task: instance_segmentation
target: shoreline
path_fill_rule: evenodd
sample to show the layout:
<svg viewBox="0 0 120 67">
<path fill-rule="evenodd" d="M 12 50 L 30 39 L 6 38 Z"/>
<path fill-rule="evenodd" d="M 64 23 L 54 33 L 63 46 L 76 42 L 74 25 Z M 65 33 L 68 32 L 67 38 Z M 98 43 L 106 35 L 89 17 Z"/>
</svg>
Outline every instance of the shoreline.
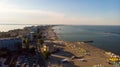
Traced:
<svg viewBox="0 0 120 67">
<path fill-rule="evenodd" d="M 53 33 L 54 33 L 56 39 L 58 40 L 65 41 L 60 39 L 59 38 L 53 28 L 51 28 Z M 89 46 L 99 49 L 103 51 L 106 51 L 102 49 L 95 46 L 91 45 L 88 43 L 82 42 L 88 45 Z M 81 42 L 83 41 L 66 41 L 64 42 L 74 43 Z"/>
<path fill-rule="evenodd" d="M 120 54 L 115 53 L 111 51 L 102 49 L 102 48 L 97 47 L 93 45 L 90 45 L 92 44 L 88 42 L 88 44 L 87 41 L 66 41 L 67 42 L 72 42 L 70 43 L 75 42 L 83 42 L 95 48 L 99 49 L 105 52 L 110 52 L 116 54 L 114 55 L 119 55 L 120 57 Z M 60 40 L 64 41 L 65 40 L 60 39 L 52 27 L 51 27 L 53 31 L 53 33 L 54 33 L 56 38 L 59 40 Z M 93 42 L 93 41 L 92 40 L 92 42 Z"/>
<path fill-rule="evenodd" d="M 105 66 L 106 67 L 113 67 L 116 65 L 109 65 L 106 60 L 110 57 L 110 56 L 105 53 L 108 52 L 104 50 L 89 44 L 90 43 L 78 42 L 70 42 L 62 40 L 60 40 L 53 28 L 54 27 L 50 27 L 47 31 L 51 32 L 50 34 L 49 32 L 49 37 L 53 38 L 52 42 L 53 41 L 57 41 L 55 42 L 60 41 L 66 46 L 62 47 L 64 51 L 70 52 L 71 53 L 77 57 L 79 57 L 83 54 L 85 53 L 79 52 L 80 51 L 85 50 L 86 53 L 90 53 L 90 56 L 86 55 L 84 55 L 85 59 L 91 59 L 95 58 L 94 61 L 88 60 L 86 60 L 90 62 L 85 62 L 89 65 L 85 66 L 87 65 L 83 63 L 79 63 L 78 60 L 72 60 L 72 62 L 76 65 L 78 65 L 76 67 L 78 66 L 89 67 L 87 66 L 92 67 L 93 65 L 100 64 L 101 64 Z"/>
<path fill-rule="evenodd" d="M 64 42 L 69 42 L 69 43 L 84 43 L 85 46 L 93 48 L 100 50 L 101 52 L 108 52 L 108 51 L 102 49 L 92 45 L 90 45 L 90 43 L 85 43 L 85 42 L 79 41 L 79 42 L 76 41 L 64 41 L 64 40 L 59 39 L 59 38 L 53 28 L 52 28 L 52 31 L 54 33 L 55 37 L 57 40 L 64 41 Z M 110 52 L 110 51 L 109 51 Z"/>
<path fill-rule="evenodd" d="M 89 46 L 89 47 L 93 47 L 105 52 L 111 52 L 111 51 L 109 51 L 99 48 L 98 47 L 94 46 L 89 43 L 87 43 L 83 41 L 66 41 L 67 42 L 73 43 L 73 42 L 82 42 L 85 43 L 87 46 Z M 64 41 L 64 40 L 62 40 L 58 36 L 52 27 L 51 28 L 53 33 L 54 33 L 55 37 L 58 40 Z M 112 52 L 113 53 L 113 52 Z M 117 55 L 117 54 L 116 54 Z"/>
</svg>

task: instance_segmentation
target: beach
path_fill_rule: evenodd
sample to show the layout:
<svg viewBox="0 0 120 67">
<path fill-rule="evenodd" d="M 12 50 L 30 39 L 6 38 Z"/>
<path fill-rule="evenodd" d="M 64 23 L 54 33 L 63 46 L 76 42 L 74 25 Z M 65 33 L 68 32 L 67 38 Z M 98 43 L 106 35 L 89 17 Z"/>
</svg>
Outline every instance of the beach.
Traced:
<svg viewBox="0 0 120 67">
<path fill-rule="evenodd" d="M 88 43 L 80 42 L 69 42 L 61 40 L 59 40 L 59 39 L 54 31 L 54 28 L 53 30 L 51 26 L 50 28 L 49 28 L 45 31 L 43 31 L 47 33 L 47 37 L 49 41 L 50 39 L 52 43 L 51 45 L 53 45 L 53 44 L 58 48 L 61 50 L 57 53 L 51 55 L 49 60 L 47 62 L 50 67 L 55 67 L 53 66 L 59 65 L 63 67 L 98 67 L 96 66 L 105 67 L 117 67 L 114 65 L 110 64 L 109 65 L 107 61 L 110 56 L 106 54 L 105 55 L 106 51 L 101 49 L 94 46 L 92 46 Z M 68 59 L 69 61 L 68 63 L 62 64 L 59 62 L 63 59 Z M 71 57 L 78 57 L 73 59 L 74 58 Z"/>
</svg>

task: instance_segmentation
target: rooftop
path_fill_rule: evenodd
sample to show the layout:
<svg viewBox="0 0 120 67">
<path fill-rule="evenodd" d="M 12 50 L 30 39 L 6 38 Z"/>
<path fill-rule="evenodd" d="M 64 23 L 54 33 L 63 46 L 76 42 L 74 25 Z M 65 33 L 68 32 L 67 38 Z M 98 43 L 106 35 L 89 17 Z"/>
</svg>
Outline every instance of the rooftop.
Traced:
<svg viewBox="0 0 120 67">
<path fill-rule="evenodd" d="M 0 38 L 0 40 L 8 40 L 17 39 L 21 39 L 19 38 L 15 37 L 17 38 L 11 37 L 7 38 Z"/>
</svg>

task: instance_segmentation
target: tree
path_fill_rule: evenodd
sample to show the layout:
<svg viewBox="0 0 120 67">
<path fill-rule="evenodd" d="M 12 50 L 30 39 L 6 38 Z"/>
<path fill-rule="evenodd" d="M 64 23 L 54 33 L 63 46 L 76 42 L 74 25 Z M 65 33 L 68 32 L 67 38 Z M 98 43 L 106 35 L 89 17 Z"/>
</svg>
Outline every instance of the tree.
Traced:
<svg viewBox="0 0 120 67">
<path fill-rule="evenodd" d="M 40 39 L 38 39 L 38 43 L 37 47 L 40 49 L 37 49 L 41 51 L 41 47 L 43 46 L 44 40 Z"/>
<path fill-rule="evenodd" d="M 33 37 L 35 40 L 37 38 L 37 34 L 34 34 Z"/>
<path fill-rule="evenodd" d="M 30 49 L 30 53 L 34 54 L 35 52 L 35 47 L 33 47 Z"/>
<path fill-rule="evenodd" d="M 30 40 L 27 38 L 26 37 L 23 41 L 23 42 L 25 45 L 26 49 L 29 49 L 30 44 Z"/>
<path fill-rule="evenodd" d="M 41 32 L 40 31 L 39 27 L 37 27 L 37 33 Z"/>
<path fill-rule="evenodd" d="M 41 39 L 43 37 L 41 35 L 43 34 L 39 33 L 38 35 L 38 39 Z"/>
<path fill-rule="evenodd" d="M 51 54 L 49 51 L 44 51 L 43 54 L 44 58 L 47 59 L 48 59 Z"/>
<path fill-rule="evenodd" d="M 42 45 L 44 42 L 44 40 L 40 39 L 38 39 L 38 43 Z"/>
</svg>

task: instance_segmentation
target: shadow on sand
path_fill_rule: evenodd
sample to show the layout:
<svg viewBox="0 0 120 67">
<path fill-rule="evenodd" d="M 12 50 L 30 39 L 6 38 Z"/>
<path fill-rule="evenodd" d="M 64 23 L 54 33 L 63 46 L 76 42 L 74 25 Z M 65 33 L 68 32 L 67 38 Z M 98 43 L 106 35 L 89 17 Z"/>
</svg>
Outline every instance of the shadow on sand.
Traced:
<svg viewBox="0 0 120 67">
<path fill-rule="evenodd" d="M 48 60 L 47 61 L 48 65 L 50 62 L 50 64 L 59 66 L 62 65 L 62 67 L 81 67 L 76 65 L 71 61 L 63 63 L 61 61 L 62 59 L 66 59 L 62 57 L 70 58 L 75 55 L 71 53 L 66 51 L 61 51 L 57 53 L 54 53 L 54 55 L 63 56 L 63 57 L 50 56 Z"/>
</svg>

